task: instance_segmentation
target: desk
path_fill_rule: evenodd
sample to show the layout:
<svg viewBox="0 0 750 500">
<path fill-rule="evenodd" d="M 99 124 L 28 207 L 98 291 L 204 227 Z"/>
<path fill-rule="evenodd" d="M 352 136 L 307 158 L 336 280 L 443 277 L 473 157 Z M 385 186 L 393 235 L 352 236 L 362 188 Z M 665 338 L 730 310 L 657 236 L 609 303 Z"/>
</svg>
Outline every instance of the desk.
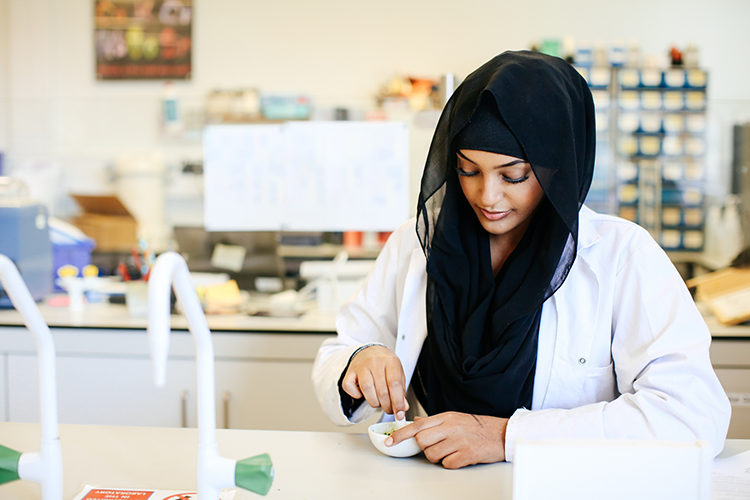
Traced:
<svg viewBox="0 0 750 500">
<path fill-rule="evenodd" d="M 363 498 L 504 500 L 512 497 L 512 464 L 502 463 L 473 466 L 458 470 L 447 470 L 426 460 L 423 455 L 405 459 L 390 458 L 377 452 L 364 434 L 275 431 L 218 430 L 217 440 L 220 453 L 228 458 L 239 459 L 265 452 L 270 454 L 276 471 L 276 477 L 268 495 L 269 499 L 346 500 Z M 195 489 L 195 472 L 197 429 L 60 425 L 64 478 L 64 500 L 69 500 L 86 483 L 104 487 L 170 489 Z M 0 423 L 0 443 L 20 451 L 37 451 L 39 446 L 39 426 L 35 424 Z M 0 486 L 0 496 L 5 500 L 39 500 L 39 486 L 31 482 L 17 481 Z M 727 457 L 750 449 L 750 440 L 729 440 L 721 457 Z M 246 500 L 263 498 L 239 489 L 236 500 Z"/>
</svg>

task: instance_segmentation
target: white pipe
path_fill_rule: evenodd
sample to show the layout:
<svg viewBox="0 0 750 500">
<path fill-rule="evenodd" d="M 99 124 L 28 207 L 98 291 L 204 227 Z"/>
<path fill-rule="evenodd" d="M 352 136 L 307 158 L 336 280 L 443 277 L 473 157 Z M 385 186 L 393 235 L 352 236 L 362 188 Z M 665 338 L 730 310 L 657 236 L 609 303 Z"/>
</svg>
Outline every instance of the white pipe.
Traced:
<svg viewBox="0 0 750 500">
<path fill-rule="evenodd" d="M 54 343 L 49 329 L 14 263 L 8 257 L 0 254 L 0 282 L 15 308 L 22 317 L 27 328 L 34 338 L 39 357 L 40 408 L 42 440 L 39 453 L 24 453 L 19 460 L 18 474 L 21 479 L 35 481 L 41 485 L 43 500 L 62 500 L 62 462 L 58 430 L 56 383 L 56 364 Z"/>
<path fill-rule="evenodd" d="M 183 258 L 175 252 L 166 252 L 158 257 L 149 275 L 149 307 L 148 330 L 154 374 L 154 381 L 157 386 L 163 386 L 166 379 L 166 369 L 169 347 L 170 321 L 170 291 L 173 287 L 196 344 L 198 388 L 198 416 L 199 440 L 197 482 L 199 500 L 218 500 L 220 489 L 235 487 L 234 475 L 237 461 L 224 458 L 219 455 L 215 439 L 216 420 L 215 411 L 214 355 L 212 342 L 206 319 L 191 280 L 187 266 Z"/>
</svg>

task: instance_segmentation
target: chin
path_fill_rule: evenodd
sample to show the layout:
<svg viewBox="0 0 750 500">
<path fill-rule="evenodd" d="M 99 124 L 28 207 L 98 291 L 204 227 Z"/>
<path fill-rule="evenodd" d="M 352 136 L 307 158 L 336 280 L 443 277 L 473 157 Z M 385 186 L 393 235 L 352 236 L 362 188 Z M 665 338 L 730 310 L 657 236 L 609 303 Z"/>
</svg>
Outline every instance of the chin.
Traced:
<svg viewBox="0 0 750 500">
<path fill-rule="evenodd" d="M 482 226 L 489 234 L 496 235 L 501 235 L 507 233 L 511 229 L 505 224 L 496 222 L 486 221 L 481 221 Z"/>
</svg>

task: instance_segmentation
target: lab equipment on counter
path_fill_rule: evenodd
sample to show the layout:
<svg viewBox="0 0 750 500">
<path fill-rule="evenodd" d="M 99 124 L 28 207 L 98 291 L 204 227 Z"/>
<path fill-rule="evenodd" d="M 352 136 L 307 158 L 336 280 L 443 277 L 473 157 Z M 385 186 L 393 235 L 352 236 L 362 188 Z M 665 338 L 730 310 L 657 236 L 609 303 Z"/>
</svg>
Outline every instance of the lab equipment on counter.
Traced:
<svg viewBox="0 0 750 500">
<path fill-rule="evenodd" d="M 414 437 L 410 438 L 390 447 L 385 445 L 386 439 L 394 432 L 400 428 L 412 423 L 413 422 L 401 421 L 394 421 L 380 422 L 370 425 L 368 429 L 368 434 L 372 443 L 377 450 L 389 456 L 400 458 L 410 457 L 419 453 L 422 451 Z"/>
<path fill-rule="evenodd" d="M 148 282 L 141 280 L 133 280 L 125 282 L 125 302 L 129 316 L 139 318 L 144 318 L 148 316 Z"/>
<path fill-rule="evenodd" d="M 375 265 L 375 260 L 363 260 L 349 261 L 347 252 L 342 251 L 331 261 L 305 261 L 300 264 L 300 277 L 309 282 L 300 292 L 303 296 L 305 292 L 316 290 L 317 304 L 319 312 L 323 314 L 331 314 L 336 313 L 343 302 L 358 290 Z"/>
<path fill-rule="evenodd" d="M 198 381 L 198 424 L 199 436 L 197 470 L 198 497 L 202 500 L 217 500 L 221 489 L 237 486 L 262 495 L 268 492 L 273 480 L 274 472 L 270 457 L 264 454 L 237 461 L 219 455 L 216 440 L 214 363 L 213 344 L 204 314 L 191 280 L 187 265 L 182 257 L 174 252 L 166 252 L 158 257 L 150 273 L 148 298 L 149 304 L 148 333 L 154 370 L 154 384 L 161 387 L 165 384 L 170 330 L 170 292 L 173 287 L 178 302 L 188 323 L 188 328 L 196 342 Z"/>
<path fill-rule="evenodd" d="M 85 302 L 84 299 L 84 292 L 98 288 L 98 268 L 92 265 L 88 265 L 83 268 L 80 277 L 78 268 L 72 265 L 64 265 L 57 270 L 59 278 L 55 281 L 59 287 L 67 292 L 69 297 L 69 308 L 73 311 L 83 311 Z"/>
<path fill-rule="evenodd" d="M 0 255 L 0 280 L 13 305 L 23 318 L 24 323 L 35 339 L 39 360 L 41 432 L 41 444 L 39 453 L 22 453 L 0 446 L 0 484 L 17 479 L 33 481 L 41 484 L 42 500 L 62 500 L 62 462 L 58 430 L 55 355 L 54 343 L 50 331 L 15 265 L 6 255 Z"/>
<path fill-rule="evenodd" d="M 59 275 L 59 269 L 66 265 L 74 266 L 80 270 L 91 264 L 92 251 L 96 245 L 95 241 L 90 238 L 77 227 L 54 217 L 49 217 L 48 220 L 50 239 L 52 244 L 53 256 L 53 274 Z M 55 291 L 62 291 L 62 288 L 56 284 L 54 288 Z"/>
<path fill-rule="evenodd" d="M 48 214 L 46 206 L 29 199 L 25 185 L 19 180 L 7 177 L 0 177 L 0 249 L 0 254 L 6 255 L 17 267 L 34 300 L 39 301 L 52 292 L 53 282 L 52 261 L 52 247 L 47 222 Z M 12 307 L 11 300 L 0 287 L 0 307 Z"/>
</svg>

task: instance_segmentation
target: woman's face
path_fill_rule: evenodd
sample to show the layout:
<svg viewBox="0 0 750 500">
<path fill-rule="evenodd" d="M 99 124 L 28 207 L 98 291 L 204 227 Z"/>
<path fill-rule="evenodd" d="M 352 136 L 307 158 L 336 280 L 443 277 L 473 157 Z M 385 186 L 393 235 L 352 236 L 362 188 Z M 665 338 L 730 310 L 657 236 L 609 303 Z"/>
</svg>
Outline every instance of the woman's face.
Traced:
<svg viewBox="0 0 750 500">
<path fill-rule="evenodd" d="M 544 193 L 531 168 L 530 164 L 524 160 L 509 156 L 477 150 L 460 150 L 457 154 L 457 171 L 463 193 L 475 212 L 483 228 L 492 235 L 503 235 L 521 237 L 530 223 L 532 214 L 543 198 Z"/>
</svg>

